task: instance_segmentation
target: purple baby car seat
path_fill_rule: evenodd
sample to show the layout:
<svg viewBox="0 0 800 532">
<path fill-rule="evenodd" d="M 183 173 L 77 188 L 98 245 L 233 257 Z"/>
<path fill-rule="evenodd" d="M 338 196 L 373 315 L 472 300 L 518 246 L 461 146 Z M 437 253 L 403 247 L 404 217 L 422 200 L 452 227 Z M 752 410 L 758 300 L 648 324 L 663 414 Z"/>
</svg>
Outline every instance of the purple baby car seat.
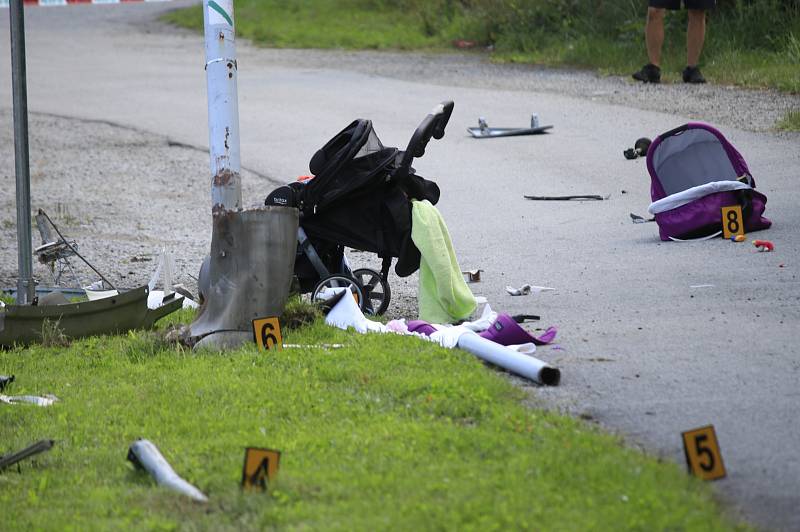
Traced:
<svg viewBox="0 0 800 532">
<path fill-rule="evenodd" d="M 680 240 L 706 237 L 722 231 L 722 207 L 741 205 L 746 232 L 770 228 L 772 222 L 763 216 L 767 197 L 755 190 L 755 182 L 742 156 L 717 129 L 707 124 L 691 122 L 662 134 L 653 141 L 647 152 L 647 165 L 651 180 L 651 197 L 653 202 L 648 209 L 658 223 L 661 241 Z"/>
</svg>

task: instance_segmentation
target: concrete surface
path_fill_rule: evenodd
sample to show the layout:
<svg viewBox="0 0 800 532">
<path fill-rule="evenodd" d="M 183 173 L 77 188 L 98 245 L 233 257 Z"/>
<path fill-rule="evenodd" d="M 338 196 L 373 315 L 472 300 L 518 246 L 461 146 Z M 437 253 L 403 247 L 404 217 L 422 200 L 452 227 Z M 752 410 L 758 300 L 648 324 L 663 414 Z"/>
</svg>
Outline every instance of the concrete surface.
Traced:
<svg viewBox="0 0 800 532">
<path fill-rule="evenodd" d="M 442 187 L 441 210 L 449 225 L 462 269 L 482 268 L 482 283 L 471 286 L 501 311 L 542 314 L 542 325 L 559 324 L 559 349 L 541 348 L 538 355 L 563 369 L 559 388 L 530 388 L 532 400 L 590 419 L 665 458 L 683 462 L 681 431 L 714 424 L 729 476 L 715 484 L 730 509 L 761 527 L 800 530 L 800 472 L 798 410 L 800 316 L 798 179 L 800 172 L 800 135 L 765 132 L 788 108 L 800 109 L 800 97 L 722 87 L 665 86 L 644 88 L 621 78 L 600 78 L 590 73 L 490 65 L 479 55 L 436 56 L 393 54 L 262 50 L 240 42 L 239 77 L 242 150 L 246 204 L 258 204 L 274 185 L 306 173 L 309 156 L 354 117 L 372 118 L 384 144 L 404 146 L 417 123 L 438 100 L 453 99 L 457 105 L 445 139 L 433 143 L 415 167 Z M 61 218 L 74 236 L 98 255 L 107 272 L 137 280 L 149 277 L 131 258 L 166 242 L 179 248 L 180 265 L 193 274 L 210 239 L 205 84 L 201 36 L 166 28 L 153 20 L 158 13 L 181 3 L 27 9 L 29 97 L 31 113 L 33 207 L 69 211 Z M 747 160 L 760 189 L 769 197 L 766 215 L 774 221 L 773 229 L 755 236 L 775 241 L 775 253 L 757 253 L 749 243 L 737 244 L 721 240 L 684 244 L 659 242 L 655 224 L 632 224 L 628 213 L 647 214 L 649 181 L 643 160 L 625 161 L 621 152 L 640 136 L 654 136 L 693 118 L 717 123 Z M 7 11 L 0 11 L 0 168 L 4 185 L 0 195 L 1 241 L 0 282 L 12 285 L 16 270 Z M 547 136 L 473 140 L 464 130 L 484 115 L 493 126 L 525 126 L 532 111 L 555 129 Z M 526 201 L 522 195 L 610 194 L 609 201 L 560 203 Z M 413 314 L 413 277 L 392 285 L 398 301 L 394 315 Z M 508 297 L 503 287 L 527 283 L 556 287 L 558 291 L 525 297 Z M 104 238 L 105 250 L 90 238 Z"/>
</svg>

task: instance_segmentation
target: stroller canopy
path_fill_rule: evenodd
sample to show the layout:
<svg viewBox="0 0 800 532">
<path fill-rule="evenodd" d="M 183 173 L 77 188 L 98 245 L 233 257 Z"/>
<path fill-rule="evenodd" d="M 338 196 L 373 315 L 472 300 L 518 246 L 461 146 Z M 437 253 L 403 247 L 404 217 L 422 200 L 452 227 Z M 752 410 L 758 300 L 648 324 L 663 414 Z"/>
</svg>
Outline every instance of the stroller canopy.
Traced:
<svg viewBox="0 0 800 532">
<path fill-rule="evenodd" d="M 308 167 L 315 178 L 309 181 L 303 192 L 303 201 L 305 208 L 311 212 L 315 212 L 349 193 L 362 187 L 379 174 L 385 171 L 394 162 L 398 153 L 398 148 L 388 148 L 383 145 L 374 130 L 370 120 L 357 119 L 335 136 L 313 155 Z"/>
<path fill-rule="evenodd" d="M 725 138 L 718 130 L 706 124 L 698 123 L 689 123 L 658 137 L 648 150 L 647 159 L 648 168 L 652 181 L 652 201 L 695 187 L 719 181 L 735 181 L 743 176 L 750 176 L 748 168 L 742 156 Z"/>
</svg>

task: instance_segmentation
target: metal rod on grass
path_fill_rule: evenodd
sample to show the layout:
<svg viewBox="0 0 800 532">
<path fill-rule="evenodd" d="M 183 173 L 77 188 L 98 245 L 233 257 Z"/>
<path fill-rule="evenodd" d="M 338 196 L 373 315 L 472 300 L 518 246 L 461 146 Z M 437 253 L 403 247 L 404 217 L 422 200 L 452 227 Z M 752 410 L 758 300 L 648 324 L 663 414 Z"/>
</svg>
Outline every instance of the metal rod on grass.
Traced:
<svg viewBox="0 0 800 532">
<path fill-rule="evenodd" d="M 33 300 L 35 293 L 35 286 L 32 276 L 32 251 L 29 160 L 27 94 L 23 0 L 10 0 L 10 29 L 12 72 L 13 110 L 15 149 L 16 199 L 18 254 L 18 265 L 17 304 L 27 304 Z"/>
</svg>

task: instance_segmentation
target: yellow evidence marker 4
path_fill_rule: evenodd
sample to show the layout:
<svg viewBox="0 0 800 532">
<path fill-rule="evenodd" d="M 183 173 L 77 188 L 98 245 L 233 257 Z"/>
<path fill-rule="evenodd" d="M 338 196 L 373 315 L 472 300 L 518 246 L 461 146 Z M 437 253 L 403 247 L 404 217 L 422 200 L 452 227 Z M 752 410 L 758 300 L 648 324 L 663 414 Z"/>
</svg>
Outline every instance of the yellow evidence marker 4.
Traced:
<svg viewBox="0 0 800 532">
<path fill-rule="evenodd" d="M 277 474 L 279 468 L 280 452 L 276 450 L 246 447 L 241 484 L 241 487 L 246 490 L 250 490 L 267 491 L 269 482 L 273 480 Z"/>
</svg>

